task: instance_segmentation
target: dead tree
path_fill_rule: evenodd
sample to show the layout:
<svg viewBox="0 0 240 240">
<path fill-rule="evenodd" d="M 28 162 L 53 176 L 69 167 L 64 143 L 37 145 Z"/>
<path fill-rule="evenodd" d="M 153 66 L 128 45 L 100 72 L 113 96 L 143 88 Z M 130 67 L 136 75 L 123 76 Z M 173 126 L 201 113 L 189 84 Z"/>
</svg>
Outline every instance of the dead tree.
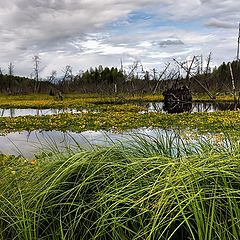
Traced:
<svg viewBox="0 0 240 240">
<path fill-rule="evenodd" d="M 62 71 L 64 74 L 62 81 L 64 82 L 71 77 L 72 77 L 72 67 L 70 65 L 66 65 L 65 69 Z"/>
<path fill-rule="evenodd" d="M 188 83 L 188 88 L 190 88 L 191 83 L 190 79 L 190 75 L 193 67 L 193 65 L 196 59 L 196 57 L 194 56 L 191 61 L 190 64 L 191 65 L 187 68 L 186 72 L 187 74 L 186 75 L 186 79 Z"/>
<path fill-rule="evenodd" d="M 134 80 L 133 82 L 135 71 L 138 69 L 139 65 L 142 69 L 143 71 L 143 67 L 140 61 L 138 59 L 137 61 L 133 61 L 135 62 L 129 67 L 130 70 L 126 77 L 126 82 L 130 82 L 131 84 L 132 91 L 133 95 L 136 89 L 135 88 Z"/>
<path fill-rule="evenodd" d="M 188 70 L 190 69 L 186 67 L 181 63 L 179 62 L 175 59 L 173 59 L 183 70 L 189 73 L 189 75 L 191 78 L 192 79 L 198 83 L 205 91 L 207 94 L 211 99 L 215 99 L 215 95 L 214 97 L 209 91 L 197 78 L 197 76 L 196 76 L 192 73 L 190 73 L 192 72 Z"/>
<path fill-rule="evenodd" d="M 212 53 L 210 52 L 208 57 L 207 60 L 207 64 L 206 68 L 205 75 L 209 75 L 207 74 L 211 73 L 210 62 L 211 64 Z"/>
<path fill-rule="evenodd" d="M 13 76 L 14 66 L 11 61 L 8 66 L 8 74 L 10 77 L 8 81 L 8 93 L 11 94 L 12 94 L 11 83 L 12 79 L 11 76 Z"/>
<path fill-rule="evenodd" d="M 162 80 L 162 78 L 166 72 L 170 65 L 170 63 L 168 63 L 163 72 L 160 74 L 156 84 L 154 88 L 153 89 L 153 90 L 152 94 L 155 95 L 158 88 L 161 80 Z"/>
<path fill-rule="evenodd" d="M 201 55 L 197 57 L 198 65 L 198 70 L 199 68 L 198 74 L 202 74 L 203 72 L 203 56 L 201 53 Z"/>
<path fill-rule="evenodd" d="M 62 89 L 63 90 L 66 85 L 67 80 L 68 82 L 68 83 L 70 82 L 68 81 L 73 79 L 72 68 L 70 65 L 66 65 L 65 69 L 61 71 L 64 73 L 62 74 L 64 74 L 60 85 Z M 67 91 L 69 90 L 69 83 L 68 86 Z"/>
<path fill-rule="evenodd" d="M 14 68 L 14 66 L 12 62 L 10 62 L 8 67 L 9 73 L 8 71 L 9 76 L 13 76 Z"/>
<path fill-rule="evenodd" d="M 237 61 L 239 61 L 239 57 L 240 45 L 240 24 L 239 22 L 239 26 L 238 39 L 237 52 Z"/>
<path fill-rule="evenodd" d="M 58 71 L 54 70 L 50 73 L 52 74 L 48 77 L 48 81 L 51 83 L 55 83 L 54 82 L 56 78 L 57 72 Z"/>
<path fill-rule="evenodd" d="M 39 71 L 40 57 L 37 55 L 36 54 L 33 58 L 34 64 L 34 78 L 35 82 L 34 87 L 34 93 L 38 92 L 40 86 L 39 81 Z"/>
<path fill-rule="evenodd" d="M 234 102 L 235 108 L 237 103 L 236 94 L 236 90 L 234 77 L 231 63 L 229 63 L 229 67 L 231 76 L 232 84 L 232 90 L 234 97 Z"/>
</svg>

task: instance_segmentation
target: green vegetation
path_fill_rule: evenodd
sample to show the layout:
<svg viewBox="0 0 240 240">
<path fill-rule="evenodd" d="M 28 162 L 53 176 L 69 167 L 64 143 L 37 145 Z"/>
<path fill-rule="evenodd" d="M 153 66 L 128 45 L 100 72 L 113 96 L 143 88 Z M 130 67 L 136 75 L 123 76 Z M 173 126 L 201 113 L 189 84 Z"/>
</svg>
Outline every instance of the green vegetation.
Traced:
<svg viewBox="0 0 240 240">
<path fill-rule="evenodd" d="M 39 116 L 29 116 L 10 118 L 4 117 L 0 117 L 0 131 L 5 132 L 26 130 L 28 131 L 40 129 L 45 130 L 56 130 L 67 131 L 67 130 L 79 132 L 87 130 L 110 130 L 119 131 L 142 127 L 178 128 L 178 127 L 182 128 L 197 129 L 200 131 L 220 132 L 225 131 L 240 131 L 240 111 L 227 111 L 208 113 L 196 113 L 192 114 L 186 113 L 168 115 L 163 113 L 144 113 L 138 112 L 143 108 L 130 105 L 117 105 L 110 107 L 106 106 L 101 112 L 80 113 L 76 114 L 66 113 L 57 115 Z"/>
<path fill-rule="evenodd" d="M 153 137 L 135 137 L 135 141 L 125 145 L 120 143 L 111 147 L 94 148 L 90 150 L 80 150 L 76 153 L 43 155 L 36 159 L 29 160 L 13 157 L 0 157 L 0 169 L 1 173 L 0 188 L 0 239 L 4 240 L 9 239 L 23 240 L 36 239 L 98 239 L 102 240 L 111 239 L 116 240 L 143 239 L 176 239 L 183 240 L 188 239 L 211 240 L 215 239 L 228 240 L 240 238 L 240 201 L 239 197 L 240 159 L 240 147 L 237 141 L 225 147 L 219 144 L 213 145 L 206 141 L 194 145 L 187 145 L 171 136 L 164 140 L 161 136 Z"/>
<path fill-rule="evenodd" d="M 12 118 L 0 117 L 0 131 L 5 132 L 26 130 L 30 131 L 39 129 L 46 130 L 51 130 L 72 131 L 81 132 L 87 130 L 110 130 L 119 131 L 142 127 L 180 128 L 198 129 L 200 131 L 212 131 L 217 132 L 234 130 L 239 131 L 240 111 L 228 111 L 209 113 L 197 113 L 191 114 L 185 113 L 168 115 L 160 113 L 147 113 L 145 105 L 149 101 L 158 101 L 162 100 L 162 96 L 136 96 L 132 97 L 116 96 L 109 96 L 82 94 L 84 95 L 76 94 L 67 95 L 63 101 L 56 100 L 48 95 L 36 95 L 12 96 L 0 96 L 0 107 L 5 108 L 75 108 L 79 110 L 87 110 L 89 111 L 76 114 L 66 113 L 57 115 L 39 116 L 28 116 Z M 218 98 L 226 101 L 231 98 L 228 96 L 222 96 Z M 205 95 L 200 97 L 204 99 Z M 143 103 L 138 105 L 135 103 Z"/>
<path fill-rule="evenodd" d="M 148 95 L 141 96 L 139 95 L 135 96 L 117 95 L 116 96 L 95 94 L 66 94 L 64 100 L 60 101 L 48 95 L 44 94 L 32 94 L 28 95 L 18 95 L 14 96 L 10 95 L 0 95 L 0 108 L 37 108 L 41 109 L 46 108 L 74 108 L 78 109 L 87 108 L 97 108 L 101 107 L 101 104 L 115 104 L 119 105 L 120 104 L 128 103 L 151 102 L 156 101 L 154 102 L 162 101 L 163 99 L 162 95 L 154 95 L 156 96 Z"/>
<path fill-rule="evenodd" d="M 228 240 L 240 238 L 240 192 L 239 188 L 240 170 L 240 147 L 238 139 L 231 141 L 220 134 L 216 134 L 213 143 L 206 141 L 190 143 L 174 136 L 140 137 L 135 135 L 132 141 L 127 143 L 121 142 L 109 147 L 94 147 L 90 150 L 78 149 L 69 147 L 67 152 L 60 153 L 59 151 L 45 152 L 29 160 L 20 157 L 0 155 L 0 240 L 62 239 L 127 240 L 131 239 L 148 240 L 162 239 L 167 240 L 210 240 L 215 239 Z M 46 95 L 0 96 L 0 106 L 16 108 L 75 108 L 79 110 L 86 109 L 90 111 L 76 114 L 67 113 L 48 116 L 0 117 L 0 133 L 26 130 L 31 131 L 36 129 L 65 131 L 106 130 L 119 131 L 142 127 L 181 128 L 187 139 L 191 129 L 197 129 L 194 140 L 201 131 L 239 133 L 240 119 L 240 111 L 229 111 L 210 113 L 190 113 L 173 114 L 147 113 L 144 104 L 148 101 L 160 101 L 160 96 L 131 96 L 79 95 L 66 95 L 64 100 L 60 101 Z M 134 103 L 139 102 L 144 103 L 139 106 Z"/>
</svg>

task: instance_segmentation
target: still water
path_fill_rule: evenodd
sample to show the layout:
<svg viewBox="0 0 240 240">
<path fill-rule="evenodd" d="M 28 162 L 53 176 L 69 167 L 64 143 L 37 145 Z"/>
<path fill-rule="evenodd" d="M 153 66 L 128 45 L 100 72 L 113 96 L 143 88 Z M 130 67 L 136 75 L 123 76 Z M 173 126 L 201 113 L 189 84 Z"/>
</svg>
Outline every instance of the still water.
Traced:
<svg viewBox="0 0 240 240">
<path fill-rule="evenodd" d="M 188 141 L 191 143 L 196 143 L 200 140 L 210 139 L 211 142 L 216 142 L 225 137 L 221 134 L 214 134 L 208 133 L 203 135 L 199 135 L 195 132 L 187 130 L 164 130 L 160 128 L 150 129 L 152 128 L 141 128 L 126 132 L 118 133 L 103 131 L 86 131 L 81 133 L 54 131 L 35 131 L 29 132 L 25 131 L 5 134 L 6 135 L 0 135 L 0 153 L 7 154 L 20 155 L 29 158 L 33 157 L 36 154 L 42 152 L 60 152 L 69 150 L 74 151 L 80 148 L 89 149 L 98 146 L 108 146 L 115 143 L 128 144 L 136 143 L 136 139 L 144 137 L 150 142 L 159 139 L 167 144 L 169 139 L 172 138 L 175 142 Z"/>
<path fill-rule="evenodd" d="M 73 132 L 49 131 L 42 131 L 37 130 L 29 132 L 27 131 L 17 132 L 13 132 L 6 134 L 0 136 L 0 153 L 4 154 L 8 154 L 19 155 L 26 157 L 31 157 L 35 154 L 42 151 L 53 151 L 55 152 L 67 150 L 69 148 L 73 149 L 81 147 L 86 148 L 90 148 L 96 146 L 110 145 L 118 141 L 127 140 L 129 136 L 129 132 L 117 133 L 108 132 L 104 131 L 87 131 L 80 133 Z M 132 134 L 141 133 L 145 133 L 151 135 L 151 130 L 144 129 L 140 129 L 131 131 Z"/>
<path fill-rule="evenodd" d="M 69 148 L 73 149 L 79 147 L 90 148 L 96 145 L 109 145 L 120 141 L 131 142 L 135 136 L 140 134 L 148 136 L 161 137 L 166 139 L 170 135 L 176 135 L 184 139 L 191 137 L 192 133 L 186 130 L 181 130 L 181 131 L 157 129 L 143 128 L 121 133 L 115 133 L 103 131 L 86 131 L 81 133 L 54 131 L 35 131 L 29 132 L 25 131 L 5 134 L 0 136 L 0 153 L 7 154 L 21 155 L 25 157 L 32 157 L 37 153 L 43 151 L 63 151 Z M 0 116 L 7 117 L 13 117 L 31 115 L 48 115 L 64 113 L 72 113 L 87 112 L 88 110 L 79 111 L 75 109 L 4 109 L 0 109 Z M 234 110 L 234 104 L 230 103 L 220 103 L 194 102 L 184 107 L 183 111 L 194 112 L 212 112 L 226 110 Z M 169 113 L 178 112 L 182 109 L 177 106 L 172 106 L 168 110 L 162 101 L 158 103 L 148 103 L 144 105 L 147 109 L 147 112 L 158 112 Z M 215 135 L 211 135 L 211 139 L 214 141 Z M 200 138 L 205 138 L 206 136 L 200 136 Z M 193 137 L 190 141 L 195 141 Z"/>
<path fill-rule="evenodd" d="M 211 112 L 229 110 L 234 110 L 234 105 L 233 103 L 207 102 L 197 102 L 182 104 L 173 104 L 169 106 L 165 106 L 163 102 L 155 102 L 157 103 L 149 102 L 151 103 L 141 104 L 141 105 L 146 107 L 147 109 L 148 110 L 143 112 L 152 112 L 173 113 L 188 112 L 192 113 L 197 112 Z M 11 108 L 13 109 L 1 109 L 0 107 L 0 117 L 14 117 L 31 115 L 32 116 L 36 116 L 51 115 L 65 113 L 79 113 L 83 112 L 86 113 L 90 111 L 89 109 L 78 110 L 76 109 L 17 109 Z"/>
<path fill-rule="evenodd" d="M 0 117 L 14 117 L 31 115 L 32 116 L 36 116 L 51 115 L 65 113 L 74 113 L 87 112 L 87 110 L 84 110 L 80 111 L 76 109 L 16 109 L 13 108 L 9 109 L 1 109 L 0 107 Z"/>
<path fill-rule="evenodd" d="M 181 104 L 172 103 L 167 106 L 162 102 L 158 102 L 154 103 L 149 103 L 145 105 L 147 108 L 149 113 L 150 112 L 154 112 L 171 113 L 190 112 L 190 113 L 199 112 L 212 112 L 230 110 L 235 110 L 235 106 L 233 103 L 227 102 L 196 102 Z"/>
</svg>

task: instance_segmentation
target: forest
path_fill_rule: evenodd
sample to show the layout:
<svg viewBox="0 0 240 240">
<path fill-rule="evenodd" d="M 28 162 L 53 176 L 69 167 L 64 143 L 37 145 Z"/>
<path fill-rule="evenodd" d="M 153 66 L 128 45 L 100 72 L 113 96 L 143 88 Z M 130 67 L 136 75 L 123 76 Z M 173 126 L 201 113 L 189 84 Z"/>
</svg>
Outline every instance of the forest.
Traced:
<svg viewBox="0 0 240 240">
<path fill-rule="evenodd" d="M 123 93 L 131 95 L 142 94 L 152 94 L 161 93 L 170 88 L 175 88 L 182 85 L 188 86 L 191 90 L 193 94 L 199 94 L 209 92 L 214 95 L 225 94 L 231 94 L 233 91 L 233 79 L 235 84 L 235 91 L 239 91 L 240 87 L 240 61 L 234 61 L 227 63 L 223 62 L 220 66 L 211 69 L 208 65 L 205 69 L 194 66 L 196 59 L 193 58 L 190 66 L 186 67 L 181 63 L 179 63 L 182 69 L 171 67 L 169 63 L 164 70 L 158 72 L 154 69 L 150 71 L 145 71 L 139 62 L 134 63 L 127 71 L 125 70 L 112 67 L 112 68 L 100 66 L 83 71 L 75 75 L 72 74 L 72 70 L 70 66 L 66 66 L 62 77 L 57 77 L 54 70 L 52 75 L 42 79 L 37 75 L 32 78 L 21 77 L 10 74 L 4 74 L 0 71 L 0 92 L 4 94 L 14 95 L 32 93 L 53 93 L 57 92 L 68 93 L 88 93 L 111 94 Z M 139 67 L 142 68 L 139 75 Z"/>
</svg>

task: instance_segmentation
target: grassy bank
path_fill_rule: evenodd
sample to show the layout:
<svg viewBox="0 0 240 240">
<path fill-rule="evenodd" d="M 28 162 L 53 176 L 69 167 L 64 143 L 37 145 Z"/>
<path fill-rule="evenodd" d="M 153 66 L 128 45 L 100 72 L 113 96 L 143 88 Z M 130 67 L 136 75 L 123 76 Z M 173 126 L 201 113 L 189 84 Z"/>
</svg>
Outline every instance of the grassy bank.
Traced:
<svg viewBox="0 0 240 240">
<path fill-rule="evenodd" d="M 219 239 L 240 239 L 240 189 L 239 185 L 240 173 L 240 147 L 237 141 L 228 146 L 214 145 L 207 142 L 187 146 L 179 142 L 175 142 L 173 138 L 150 137 L 140 138 L 136 137 L 133 143 L 126 145 L 120 144 L 110 147 L 95 148 L 91 150 L 82 150 L 76 153 L 43 155 L 37 159 L 33 159 L 29 161 L 19 158 L 1 156 L 0 161 L 0 239 L 66 239 L 104 239 L 125 240 L 134 239 L 177 239 L 181 240 L 192 239 L 208 240 Z"/>
</svg>

